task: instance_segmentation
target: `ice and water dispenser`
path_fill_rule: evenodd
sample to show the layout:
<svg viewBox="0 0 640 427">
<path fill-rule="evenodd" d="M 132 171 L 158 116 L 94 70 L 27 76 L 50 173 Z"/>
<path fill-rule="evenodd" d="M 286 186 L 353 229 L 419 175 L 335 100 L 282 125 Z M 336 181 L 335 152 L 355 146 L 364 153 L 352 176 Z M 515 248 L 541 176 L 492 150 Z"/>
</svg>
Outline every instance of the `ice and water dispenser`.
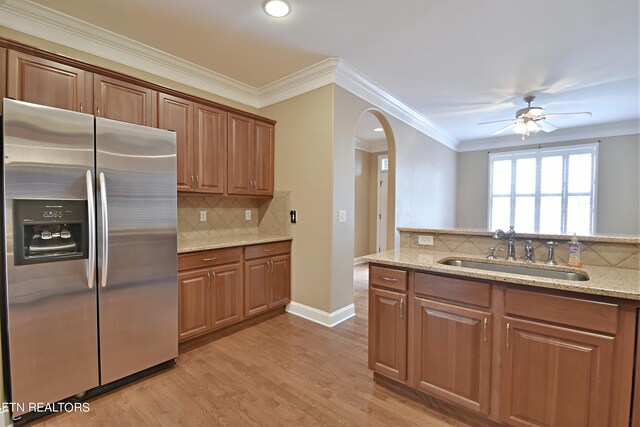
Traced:
<svg viewBox="0 0 640 427">
<path fill-rule="evenodd" d="M 13 204 L 14 226 L 14 243 L 15 265 L 19 265 L 66 260 L 87 257 L 87 200 L 36 200 L 14 199 Z"/>
</svg>

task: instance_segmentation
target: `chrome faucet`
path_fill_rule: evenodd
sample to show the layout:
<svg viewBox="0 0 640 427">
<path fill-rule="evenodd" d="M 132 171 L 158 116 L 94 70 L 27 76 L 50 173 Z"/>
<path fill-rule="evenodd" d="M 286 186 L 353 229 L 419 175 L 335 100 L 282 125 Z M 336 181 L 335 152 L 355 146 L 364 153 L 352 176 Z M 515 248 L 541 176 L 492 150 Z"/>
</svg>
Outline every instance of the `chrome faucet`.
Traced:
<svg viewBox="0 0 640 427">
<path fill-rule="evenodd" d="M 508 243 L 507 255 L 506 260 L 511 261 L 516 261 L 515 240 L 516 235 L 513 224 L 510 228 L 508 232 L 504 232 L 504 231 L 500 229 L 496 230 L 493 236 L 494 239 L 504 239 L 507 237 L 509 238 Z"/>
<path fill-rule="evenodd" d="M 534 255 L 534 249 L 531 240 L 526 240 L 525 242 L 525 246 L 524 251 L 525 249 L 525 254 L 524 261 L 528 262 L 529 263 L 533 263 L 535 262 Z"/>
<path fill-rule="evenodd" d="M 546 244 L 548 252 L 548 256 L 547 260 L 544 264 L 551 265 L 557 265 L 557 264 L 554 259 L 554 251 L 555 245 L 556 247 L 558 243 L 554 241 L 547 241 Z"/>
</svg>

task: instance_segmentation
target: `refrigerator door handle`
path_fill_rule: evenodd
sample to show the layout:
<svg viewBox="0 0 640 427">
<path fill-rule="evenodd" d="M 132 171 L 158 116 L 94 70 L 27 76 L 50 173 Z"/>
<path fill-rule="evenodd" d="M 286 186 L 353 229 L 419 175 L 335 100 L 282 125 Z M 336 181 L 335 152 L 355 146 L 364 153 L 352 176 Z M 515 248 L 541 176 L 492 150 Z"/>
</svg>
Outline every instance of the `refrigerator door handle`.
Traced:
<svg viewBox="0 0 640 427">
<path fill-rule="evenodd" d="M 93 186 L 94 184 L 91 170 L 87 170 L 86 175 L 86 179 L 88 215 L 88 240 L 87 238 L 88 246 L 88 286 L 91 290 L 94 286 L 95 280 L 96 252 L 95 240 L 96 231 L 95 204 Z"/>
<path fill-rule="evenodd" d="M 99 175 L 99 180 L 102 215 L 102 263 L 101 278 L 100 282 L 102 287 L 106 287 L 107 283 L 108 258 L 108 212 L 106 188 L 106 181 L 103 171 Z"/>
</svg>

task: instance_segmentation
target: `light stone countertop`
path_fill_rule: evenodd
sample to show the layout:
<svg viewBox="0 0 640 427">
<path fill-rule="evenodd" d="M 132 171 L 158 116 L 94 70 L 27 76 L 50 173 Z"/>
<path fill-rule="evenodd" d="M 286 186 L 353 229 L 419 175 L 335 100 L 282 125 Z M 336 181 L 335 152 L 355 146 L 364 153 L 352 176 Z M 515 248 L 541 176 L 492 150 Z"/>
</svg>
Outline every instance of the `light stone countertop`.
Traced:
<svg viewBox="0 0 640 427">
<path fill-rule="evenodd" d="M 419 249 L 399 248 L 362 257 L 365 262 L 401 267 L 474 278 L 490 280 L 498 282 L 506 282 L 537 287 L 548 288 L 628 299 L 640 301 L 640 270 L 609 267 L 583 266 L 579 269 L 560 266 L 550 267 L 540 263 L 533 264 L 539 268 L 548 268 L 569 271 L 578 271 L 589 276 L 589 281 L 574 281 L 545 278 L 451 266 L 441 264 L 437 261 L 449 258 L 453 258 L 480 261 L 489 261 L 482 257 L 477 257 L 450 252 Z M 513 265 L 531 266 L 525 262 L 514 261 Z M 501 263 L 506 261 L 497 260 L 493 262 Z"/>
<path fill-rule="evenodd" d="M 257 233 L 259 234 L 250 234 L 210 238 L 189 238 L 191 239 L 178 238 L 178 254 L 199 251 L 225 248 L 250 245 L 283 241 L 292 240 L 292 237 L 288 236 Z"/>
<path fill-rule="evenodd" d="M 460 228 L 443 229 L 429 228 L 408 228 L 400 227 L 396 229 L 400 232 L 447 234 L 478 236 L 493 236 L 494 232 L 486 229 Z M 640 236 L 622 234 L 618 235 L 595 234 L 593 235 L 577 235 L 579 241 L 592 242 L 622 243 L 633 244 L 640 244 Z M 519 238 L 524 238 L 566 241 L 570 240 L 574 235 L 544 234 L 520 233 L 516 229 L 516 236 Z"/>
</svg>

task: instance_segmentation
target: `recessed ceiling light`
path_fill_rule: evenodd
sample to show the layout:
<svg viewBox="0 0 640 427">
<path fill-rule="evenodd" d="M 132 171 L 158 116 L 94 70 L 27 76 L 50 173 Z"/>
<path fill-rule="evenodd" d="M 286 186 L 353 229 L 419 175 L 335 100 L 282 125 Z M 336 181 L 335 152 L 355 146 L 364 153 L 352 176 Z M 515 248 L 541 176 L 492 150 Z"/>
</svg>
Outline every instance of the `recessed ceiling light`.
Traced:
<svg viewBox="0 0 640 427">
<path fill-rule="evenodd" d="M 372 129 L 376 132 L 382 132 L 383 130 L 383 128 L 380 127 Z"/>
<path fill-rule="evenodd" d="M 285 1 L 279 0 L 273 0 L 265 2 L 264 7 L 266 13 L 273 17 L 279 17 L 277 18 L 283 17 L 288 15 L 290 11 L 290 7 Z"/>
</svg>

